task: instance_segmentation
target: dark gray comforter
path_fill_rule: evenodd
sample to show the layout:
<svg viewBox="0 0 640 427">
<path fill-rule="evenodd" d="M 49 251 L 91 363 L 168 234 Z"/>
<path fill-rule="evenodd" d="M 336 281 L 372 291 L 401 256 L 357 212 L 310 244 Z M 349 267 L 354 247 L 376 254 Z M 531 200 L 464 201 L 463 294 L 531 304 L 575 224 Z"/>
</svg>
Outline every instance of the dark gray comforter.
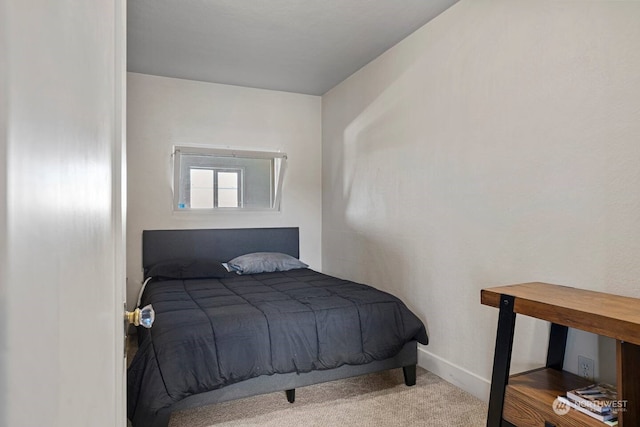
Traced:
<svg viewBox="0 0 640 427">
<path fill-rule="evenodd" d="M 190 395 L 204 392 L 260 375 L 330 369 L 346 364 L 363 364 L 392 357 L 408 342 L 414 340 L 426 344 L 428 339 L 424 325 L 398 298 L 370 287 L 332 277 L 307 269 L 216 279 L 169 280 L 149 283 L 143 297 L 142 305 L 153 304 L 157 318 L 151 330 L 140 328 L 139 349 L 128 370 L 128 415 L 135 427 L 153 426 L 157 412 Z"/>
</svg>

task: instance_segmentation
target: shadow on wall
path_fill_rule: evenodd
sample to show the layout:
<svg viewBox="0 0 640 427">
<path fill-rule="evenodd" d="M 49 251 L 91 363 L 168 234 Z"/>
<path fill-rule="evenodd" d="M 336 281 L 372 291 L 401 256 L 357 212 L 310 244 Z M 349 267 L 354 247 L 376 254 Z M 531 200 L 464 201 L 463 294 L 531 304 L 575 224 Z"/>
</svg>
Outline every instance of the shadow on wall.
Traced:
<svg viewBox="0 0 640 427">
<path fill-rule="evenodd" d="M 418 286 L 426 293 L 430 279 L 407 253 L 429 253 L 428 247 L 416 248 L 425 244 L 422 236 L 429 233 L 429 226 L 420 222 L 422 201 L 415 200 L 425 182 L 414 179 L 424 174 L 420 158 L 415 156 L 414 141 L 407 139 L 402 130 L 418 119 L 403 100 L 405 93 L 401 86 L 406 84 L 405 74 L 411 72 L 421 55 L 405 55 L 403 63 L 386 72 L 384 78 L 394 82 L 388 86 L 376 85 L 381 91 L 370 91 L 358 100 L 361 107 L 352 109 L 358 113 L 346 117 L 342 133 L 326 136 L 336 155 L 332 159 L 330 188 L 336 189 L 330 194 L 328 208 L 331 213 L 331 228 L 323 237 L 330 251 L 323 253 L 328 262 L 323 262 L 330 272 L 352 280 L 366 283 L 400 298 L 429 328 L 426 314 L 408 297 L 415 294 Z M 420 234 L 416 236 L 416 227 L 421 227 Z M 407 216 L 412 219 L 409 225 L 406 221 Z"/>
</svg>

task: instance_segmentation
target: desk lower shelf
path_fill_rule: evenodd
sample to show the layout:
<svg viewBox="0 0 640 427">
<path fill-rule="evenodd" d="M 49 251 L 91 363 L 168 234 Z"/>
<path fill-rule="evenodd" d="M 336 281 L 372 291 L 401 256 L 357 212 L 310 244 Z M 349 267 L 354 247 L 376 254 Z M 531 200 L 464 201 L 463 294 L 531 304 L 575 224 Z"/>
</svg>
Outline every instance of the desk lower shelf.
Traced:
<svg viewBox="0 0 640 427">
<path fill-rule="evenodd" d="M 543 368 L 511 376 L 506 389 L 503 414 L 504 419 L 519 427 L 537 427 L 544 426 L 546 421 L 558 427 L 603 427 L 607 424 L 592 418 L 573 409 L 565 415 L 559 415 L 554 412 L 552 405 L 557 396 L 565 394 L 569 390 L 586 386 L 593 383 L 585 379 L 570 373 L 549 368 Z"/>
</svg>

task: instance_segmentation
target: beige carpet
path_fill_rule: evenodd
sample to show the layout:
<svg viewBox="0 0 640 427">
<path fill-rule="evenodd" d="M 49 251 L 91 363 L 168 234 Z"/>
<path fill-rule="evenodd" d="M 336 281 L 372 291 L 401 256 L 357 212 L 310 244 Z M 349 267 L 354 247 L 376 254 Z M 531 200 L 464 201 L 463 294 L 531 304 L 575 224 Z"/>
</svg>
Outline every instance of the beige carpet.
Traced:
<svg viewBox="0 0 640 427">
<path fill-rule="evenodd" d="M 356 426 L 443 426 L 478 427 L 486 425 L 487 404 L 425 370 L 418 368 L 417 386 L 405 387 L 401 369 L 296 389 L 296 401 L 292 405 L 287 401 L 284 392 L 264 395 L 177 412 L 171 418 L 170 427 L 235 427 L 240 426 L 293 427 L 297 426 L 312 427 L 337 426 L 341 427 Z"/>
</svg>

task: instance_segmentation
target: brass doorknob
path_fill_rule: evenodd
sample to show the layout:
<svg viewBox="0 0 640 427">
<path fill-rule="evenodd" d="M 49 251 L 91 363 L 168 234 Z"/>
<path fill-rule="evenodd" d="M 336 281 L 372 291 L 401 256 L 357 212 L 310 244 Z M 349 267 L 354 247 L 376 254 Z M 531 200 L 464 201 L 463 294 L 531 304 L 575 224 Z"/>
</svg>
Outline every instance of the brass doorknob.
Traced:
<svg viewBox="0 0 640 427">
<path fill-rule="evenodd" d="M 137 307 L 133 312 L 125 311 L 125 320 L 128 324 L 132 324 L 135 326 L 142 326 L 146 328 L 151 328 L 154 322 L 155 318 L 155 312 L 151 304 L 149 304 L 141 309 Z"/>
</svg>

